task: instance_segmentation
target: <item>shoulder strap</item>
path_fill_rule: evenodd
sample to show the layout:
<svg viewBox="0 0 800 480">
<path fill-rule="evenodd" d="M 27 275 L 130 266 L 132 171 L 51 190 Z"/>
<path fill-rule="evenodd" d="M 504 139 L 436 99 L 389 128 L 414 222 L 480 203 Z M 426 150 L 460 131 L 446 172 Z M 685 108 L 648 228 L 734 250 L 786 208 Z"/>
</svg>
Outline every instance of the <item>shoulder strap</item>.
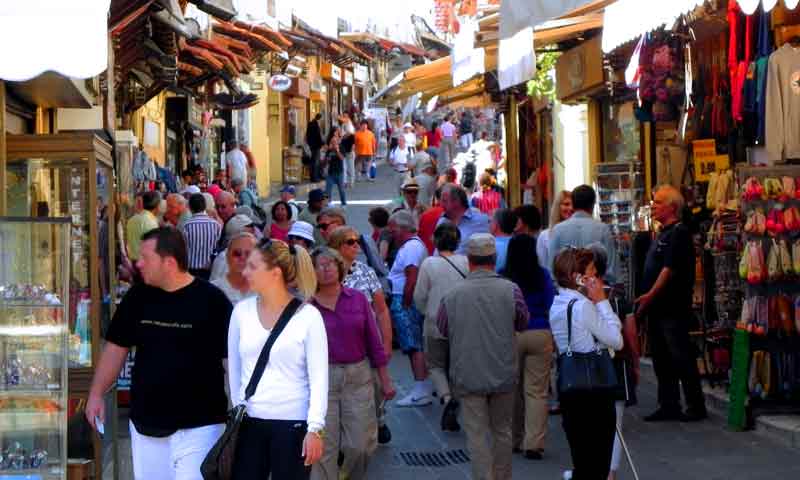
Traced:
<svg viewBox="0 0 800 480">
<path fill-rule="evenodd" d="M 571 354 L 571 349 L 572 327 L 572 313 L 574 304 L 577 302 L 577 299 L 572 299 L 569 303 L 567 309 L 567 319 L 568 335 L 568 339 L 567 352 Z"/>
<path fill-rule="evenodd" d="M 439 256 L 447 262 L 447 263 L 451 265 L 453 269 L 454 269 L 460 274 L 462 278 L 466 278 L 466 274 L 465 274 L 458 268 L 455 265 L 451 260 L 444 256 Z"/>
<path fill-rule="evenodd" d="M 303 303 L 298 299 L 294 297 L 285 308 L 271 332 L 260 354 L 249 382 L 245 391 L 245 402 L 254 395 L 258 384 L 263 374 L 268 362 L 271 350 L 275 342 L 292 317 Z"/>
</svg>

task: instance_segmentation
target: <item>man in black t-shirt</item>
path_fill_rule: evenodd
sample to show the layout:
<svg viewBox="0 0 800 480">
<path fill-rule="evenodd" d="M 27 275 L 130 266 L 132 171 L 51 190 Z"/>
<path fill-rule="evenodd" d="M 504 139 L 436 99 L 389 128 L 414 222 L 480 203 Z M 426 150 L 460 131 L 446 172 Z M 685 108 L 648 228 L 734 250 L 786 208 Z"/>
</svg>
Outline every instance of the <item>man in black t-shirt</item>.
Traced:
<svg viewBox="0 0 800 480">
<path fill-rule="evenodd" d="M 103 396 L 115 381 L 130 349 L 136 346 L 136 360 L 132 371 L 130 429 L 132 442 L 134 478 L 148 480 L 173 479 L 178 480 L 201 479 L 200 466 L 207 453 L 224 430 L 228 402 L 225 394 L 223 360 L 227 358 L 227 333 L 232 307 L 224 293 L 209 283 L 189 274 L 186 244 L 182 234 L 169 226 L 147 232 L 142 238 L 140 258 L 137 263 L 145 283 L 135 285 L 125 296 L 117 309 L 106 337 L 107 342 L 95 372 L 86 409 L 87 420 L 97 428 L 96 419 L 105 424 Z"/>
<path fill-rule="evenodd" d="M 637 315 L 646 314 L 648 318 L 648 330 L 654 368 L 657 377 L 659 409 L 644 419 L 647 421 L 667 421 L 672 420 L 695 421 L 705 419 L 707 415 L 694 350 L 689 337 L 690 320 L 692 315 L 692 298 L 695 279 L 695 257 L 692 237 L 687 227 L 678 221 L 685 201 L 679 191 L 671 186 L 663 186 L 656 191 L 652 208 L 652 217 L 664 226 L 656 241 L 652 243 L 646 259 L 643 278 L 643 288 L 647 292 L 637 299 L 638 306 Z M 681 411 L 679 380 L 682 385 L 687 409 L 685 413 Z"/>
</svg>

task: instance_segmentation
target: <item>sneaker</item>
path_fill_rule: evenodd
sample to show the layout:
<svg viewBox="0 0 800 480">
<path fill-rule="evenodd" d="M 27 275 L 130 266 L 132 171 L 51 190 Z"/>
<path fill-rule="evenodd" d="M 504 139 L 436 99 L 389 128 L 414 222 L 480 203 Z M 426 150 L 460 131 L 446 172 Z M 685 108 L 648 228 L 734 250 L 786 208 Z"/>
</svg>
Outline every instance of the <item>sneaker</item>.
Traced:
<svg viewBox="0 0 800 480">
<path fill-rule="evenodd" d="M 378 432 L 378 443 L 382 445 L 391 442 L 392 436 L 391 432 L 388 425 L 384 424 L 379 427 Z"/>
<path fill-rule="evenodd" d="M 444 408 L 441 419 L 441 427 L 442 431 L 459 432 L 460 428 L 457 418 L 459 404 L 457 400 L 451 398 L 447 403 Z"/>
<path fill-rule="evenodd" d="M 571 480 L 573 475 L 572 474 L 572 470 L 567 470 L 563 472 L 562 476 L 562 480 Z"/>
<path fill-rule="evenodd" d="M 404 407 L 416 407 L 430 405 L 432 402 L 432 398 L 430 394 L 426 392 L 421 392 L 415 389 L 405 397 L 397 402 L 397 406 Z"/>
<path fill-rule="evenodd" d="M 658 410 L 648 416 L 644 417 L 644 422 L 654 422 L 677 421 L 682 421 L 684 417 L 683 413 L 679 410 L 670 410 L 659 408 Z"/>
</svg>

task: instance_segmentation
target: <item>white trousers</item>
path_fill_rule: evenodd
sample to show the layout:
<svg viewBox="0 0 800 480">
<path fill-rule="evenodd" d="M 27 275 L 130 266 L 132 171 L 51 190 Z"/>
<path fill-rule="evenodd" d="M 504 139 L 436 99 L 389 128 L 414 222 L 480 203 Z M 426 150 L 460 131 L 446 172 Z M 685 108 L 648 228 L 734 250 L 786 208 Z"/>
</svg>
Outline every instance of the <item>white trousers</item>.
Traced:
<svg viewBox="0 0 800 480">
<path fill-rule="evenodd" d="M 189 429 L 179 430 L 170 436 L 161 438 L 140 435 L 131 421 L 130 428 L 133 459 L 134 480 L 202 480 L 200 467 L 207 454 L 226 428 L 224 423 Z"/>
<path fill-rule="evenodd" d="M 615 438 L 610 469 L 615 472 L 619 470 L 622 453 L 622 447 L 619 436 L 615 434 Z M 616 422 L 621 432 L 622 429 L 625 406 L 625 400 L 619 400 L 615 402 L 616 416 Z"/>
<path fill-rule="evenodd" d="M 471 145 L 472 145 L 473 141 L 473 134 L 471 133 L 466 133 L 468 134 L 463 134 L 460 138 L 461 145 L 463 149 L 468 150 Z"/>
<path fill-rule="evenodd" d="M 355 169 L 355 154 L 356 153 L 352 152 L 344 155 L 343 168 L 343 183 L 347 185 L 355 183 L 358 174 Z"/>
</svg>

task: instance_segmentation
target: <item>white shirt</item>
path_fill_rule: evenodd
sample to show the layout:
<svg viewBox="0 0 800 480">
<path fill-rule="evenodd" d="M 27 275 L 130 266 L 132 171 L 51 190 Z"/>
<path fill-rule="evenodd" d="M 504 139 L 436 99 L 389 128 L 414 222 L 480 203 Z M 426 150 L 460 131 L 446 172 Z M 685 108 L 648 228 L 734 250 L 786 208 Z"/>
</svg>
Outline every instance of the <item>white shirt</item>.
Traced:
<svg viewBox="0 0 800 480">
<path fill-rule="evenodd" d="M 410 266 L 420 267 L 423 261 L 428 255 L 427 248 L 418 236 L 414 236 L 403 244 L 398 251 L 388 277 L 392 287 L 392 294 L 403 294 L 406 280 L 405 269 Z"/>
<path fill-rule="evenodd" d="M 230 173 L 230 180 L 239 179 L 246 184 L 247 180 L 247 159 L 243 152 L 237 148 L 235 148 L 225 154 L 225 159 L 226 163 L 230 168 L 231 175 Z"/>
<path fill-rule="evenodd" d="M 395 170 L 402 172 L 407 170 L 408 158 L 409 156 L 407 148 L 402 148 L 398 147 L 391 151 L 391 163 Z"/>
<path fill-rule="evenodd" d="M 536 248 L 537 258 L 539 265 L 543 268 L 550 270 L 550 266 L 548 264 L 549 252 L 548 254 L 549 242 L 549 234 L 550 230 L 549 228 L 540 232 L 537 238 Z"/>
<path fill-rule="evenodd" d="M 454 137 L 456 133 L 456 129 L 454 125 L 450 122 L 445 122 L 440 126 L 443 138 L 450 138 Z"/>
<path fill-rule="evenodd" d="M 233 305 L 246 298 L 252 297 L 256 294 L 252 292 L 242 292 L 234 287 L 229 281 L 226 274 L 219 278 L 211 280 L 211 283 L 221 290 L 222 290 Z"/>
<path fill-rule="evenodd" d="M 620 320 L 612 309 L 610 303 L 606 300 L 594 305 L 590 300 L 578 291 L 558 287 L 558 294 L 555 298 L 550 310 L 550 320 L 551 330 L 559 352 L 563 353 L 567 351 L 568 330 L 567 321 L 567 311 L 569 302 L 573 299 L 577 299 L 572 310 L 572 338 L 571 347 L 573 352 L 582 353 L 590 352 L 596 349 L 595 337 L 599 348 L 610 348 L 614 350 L 620 350 L 623 346 L 623 340 L 621 332 L 622 325 Z"/>
<path fill-rule="evenodd" d="M 324 428 L 328 402 L 328 350 L 326 329 L 320 312 L 313 306 L 305 304 L 293 316 L 273 346 L 267 366 L 254 394 L 247 404 L 247 414 L 258 419 L 292 420 L 307 421 L 309 428 L 315 430 Z M 231 400 L 234 406 L 243 403 L 245 391 L 261 351 L 270 333 L 261 325 L 257 310 L 257 296 L 243 300 L 234 306 L 228 334 L 228 365 Z"/>
<path fill-rule="evenodd" d="M 406 146 L 411 148 L 415 148 L 416 147 L 417 139 L 416 134 L 412 132 L 404 133 L 404 137 L 406 142 Z"/>
</svg>

